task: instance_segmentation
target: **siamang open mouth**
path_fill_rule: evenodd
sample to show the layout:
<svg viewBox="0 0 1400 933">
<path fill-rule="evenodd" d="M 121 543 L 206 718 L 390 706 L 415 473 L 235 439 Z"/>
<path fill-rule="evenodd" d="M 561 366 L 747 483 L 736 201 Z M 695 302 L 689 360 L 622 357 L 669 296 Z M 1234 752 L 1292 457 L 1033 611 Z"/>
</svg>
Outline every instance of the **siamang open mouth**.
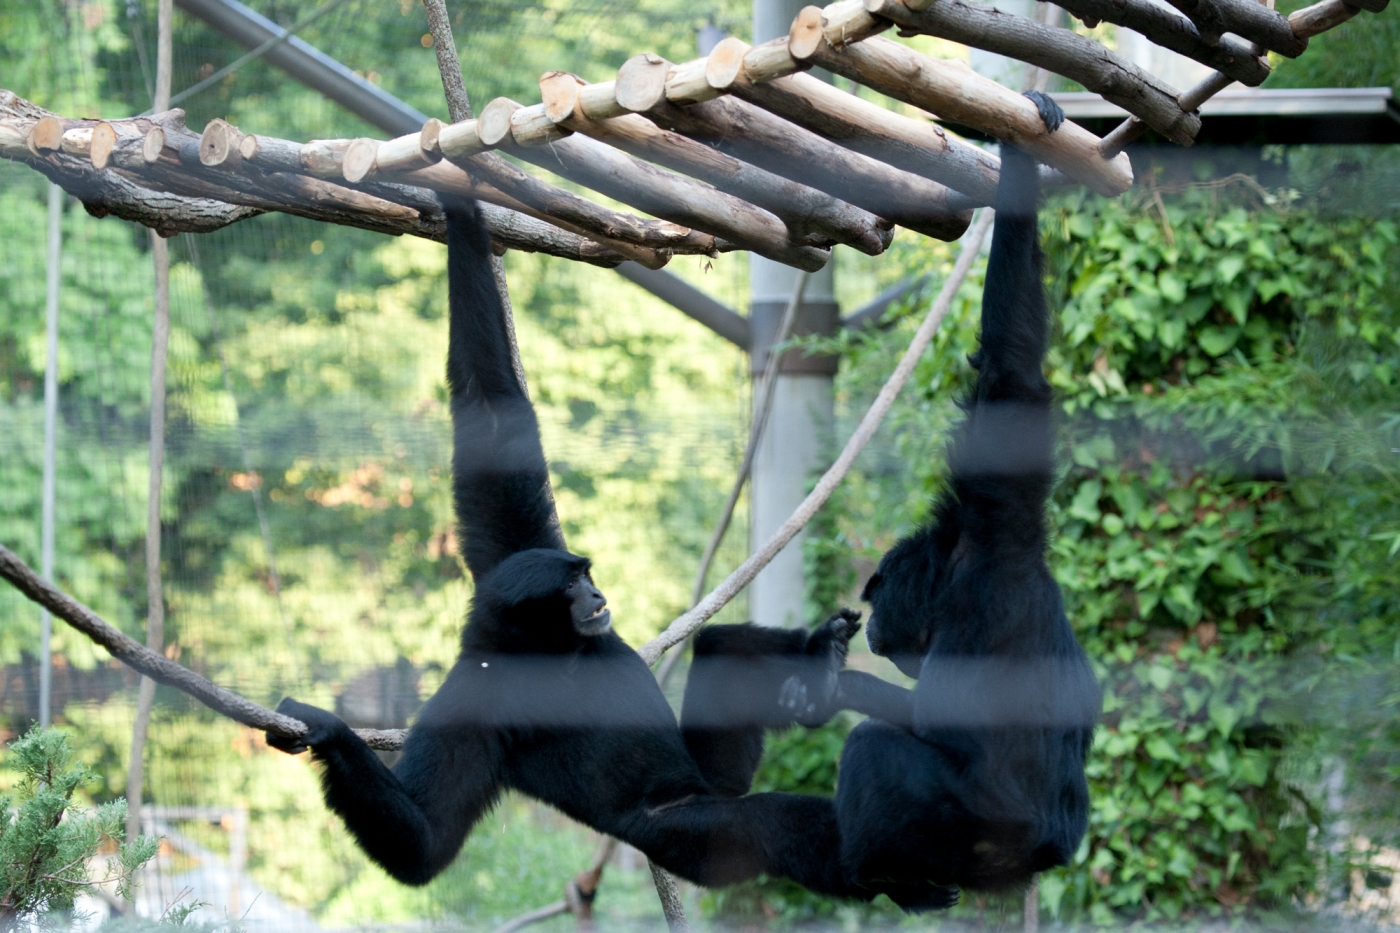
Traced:
<svg viewBox="0 0 1400 933">
<path fill-rule="evenodd" d="M 610 629 L 611 615 L 609 608 L 603 607 L 579 622 L 577 628 L 581 634 L 600 634 Z"/>
</svg>

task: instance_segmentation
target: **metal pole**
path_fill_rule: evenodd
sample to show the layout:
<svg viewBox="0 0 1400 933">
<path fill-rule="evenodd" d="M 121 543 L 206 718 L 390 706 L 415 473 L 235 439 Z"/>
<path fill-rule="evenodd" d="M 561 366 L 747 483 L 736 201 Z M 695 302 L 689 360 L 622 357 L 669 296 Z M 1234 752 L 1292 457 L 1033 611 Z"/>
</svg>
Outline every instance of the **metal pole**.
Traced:
<svg viewBox="0 0 1400 933">
<path fill-rule="evenodd" d="M 56 441 L 58 388 L 57 360 L 59 303 L 63 192 L 59 186 L 50 184 L 48 196 L 48 217 L 46 305 L 46 359 L 44 401 L 45 426 L 41 508 L 41 575 L 52 583 L 54 573 Z M 41 618 L 39 721 L 41 728 L 46 728 L 52 723 L 52 667 L 51 648 L 52 620 L 49 611 L 43 610 Z"/>
</svg>

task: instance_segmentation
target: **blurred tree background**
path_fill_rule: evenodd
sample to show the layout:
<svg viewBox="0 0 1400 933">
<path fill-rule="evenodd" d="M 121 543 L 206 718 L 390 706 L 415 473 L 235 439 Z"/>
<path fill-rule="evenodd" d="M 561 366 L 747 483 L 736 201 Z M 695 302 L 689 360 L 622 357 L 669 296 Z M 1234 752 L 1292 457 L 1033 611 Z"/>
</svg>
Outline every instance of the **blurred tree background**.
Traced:
<svg viewBox="0 0 1400 933">
<path fill-rule="evenodd" d="M 1045 916 L 1106 924 L 1324 907 L 1396 889 L 1384 846 L 1400 843 L 1399 619 L 1394 583 L 1400 564 L 1399 186 L 1396 153 L 1359 148 L 1153 154 L 1138 161 L 1139 186 L 1118 200 L 1059 195 L 1041 215 L 1056 333 L 1050 372 L 1064 405 L 1064 476 L 1053 504 L 1055 568 L 1075 622 L 1110 691 L 1091 765 L 1094 821 L 1075 864 L 1042 879 Z M 170 422 L 163 513 L 168 645 L 180 661 L 266 705 L 290 693 L 367 725 L 403 725 L 451 662 L 469 590 L 451 530 L 442 247 L 270 214 L 203 237 L 173 240 Z M 736 468 L 747 424 L 746 360 L 729 344 L 605 270 L 511 252 L 507 259 L 521 345 L 570 546 L 593 557 L 622 635 L 637 645 L 685 607 L 693 572 Z M 329 927 L 437 919 L 486 927 L 551 900 L 591 856 L 593 836 L 543 807 L 511 797 L 476 830 L 455 866 L 426 889 L 403 889 L 366 861 L 319 801 L 313 770 L 172 692 L 161 690 L 148 749 L 147 798 L 157 804 L 246 807 L 249 873 L 265 889 Z M 145 628 L 144 529 L 151 277 L 145 232 L 66 204 L 61 299 L 58 583 L 132 635 Z M 943 475 L 942 447 L 975 341 L 981 270 L 975 270 L 888 424 L 816 525 L 808 550 L 811 618 L 851 600 L 881 552 L 917 523 Z M 735 0 L 565 0 L 531 5 L 478 0 L 451 4 L 469 92 L 478 107 L 499 94 L 532 101 L 540 72 L 562 68 L 601 80 L 639 50 L 687 60 L 705 22 L 747 38 L 749 5 Z M 37 566 L 43 431 L 45 181 L 21 165 L 0 166 L 0 540 Z M 65 115 L 122 116 L 147 108 L 154 67 L 154 0 L 0 1 L 0 85 Z M 852 426 L 887 375 L 956 250 L 903 233 L 879 260 L 837 250 L 839 297 L 847 310 L 904 275 L 933 273 L 929 289 L 892 311 L 888 330 L 840 338 L 839 417 Z M 323 0 L 334 8 L 300 35 L 427 114 L 446 116 L 420 3 Z M 61 624 L 55 630 L 57 718 L 100 779 L 89 791 L 97 804 L 123 796 L 136 681 Z M 301 139 L 379 134 L 271 67 L 257 61 L 185 103 L 191 128 L 223 116 L 248 131 Z M 1320 38 L 1298 62 L 1282 62 L 1270 86 L 1397 84 L 1396 17 L 1390 12 Z M 887 901 L 858 911 L 765 882 L 691 901 L 705 913 L 734 922 L 901 922 Z M 0 587 L 0 727 L 12 738 L 36 715 L 38 611 Z M 831 792 L 848 717 L 823 730 L 774 737 L 757 788 Z M 244 51 L 176 10 L 174 89 L 195 83 Z M 656 921 L 660 913 L 643 863 L 607 876 L 597 905 L 604 920 Z M 733 253 L 715 260 L 677 259 L 668 268 L 737 309 L 747 302 L 746 262 Z M 319 5 L 278 0 L 251 5 L 287 25 Z M 180 825 L 214 854 L 230 853 L 229 834 L 214 826 Z M 717 567 L 726 571 L 745 556 L 743 507 Z M 969 899 L 953 919 L 985 918 L 999 906 Z M 852 663 L 898 677 L 859 646 Z M 745 618 L 741 599 L 721 619 Z"/>
</svg>

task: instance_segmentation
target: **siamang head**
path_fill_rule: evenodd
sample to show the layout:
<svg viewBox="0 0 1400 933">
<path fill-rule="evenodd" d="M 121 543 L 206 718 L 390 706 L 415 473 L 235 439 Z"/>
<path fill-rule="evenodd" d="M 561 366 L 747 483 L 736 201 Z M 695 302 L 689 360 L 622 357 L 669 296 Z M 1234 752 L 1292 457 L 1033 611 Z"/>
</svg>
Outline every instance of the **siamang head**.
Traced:
<svg viewBox="0 0 1400 933">
<path fill-rule="evenodd" d="M 475 600 L 477 608 L 486 610 L 495 618 L 519 629 L 523 634 L 546 640 L 550 639 L 598 636 L 610 631 L 611 617 L 604 597 L 591 578 L 589 560 L 562 550 L 531 549 L 514 553 L 477 581 Z"/>
<path fill-rule="evenodd" d="M 886 553 L 862 592 L 862 598 L 873 607 L 867 625 L 867 642 L 874 653 L 891 659 L 902 672 L 911 677 L 918 677 L 922 661 L 932 642 L 937 626 L 935 598 L 948 567 L 948 551 L 944 523 L 940 522 L 936 526 L 903 539 Z"/>
</svg>

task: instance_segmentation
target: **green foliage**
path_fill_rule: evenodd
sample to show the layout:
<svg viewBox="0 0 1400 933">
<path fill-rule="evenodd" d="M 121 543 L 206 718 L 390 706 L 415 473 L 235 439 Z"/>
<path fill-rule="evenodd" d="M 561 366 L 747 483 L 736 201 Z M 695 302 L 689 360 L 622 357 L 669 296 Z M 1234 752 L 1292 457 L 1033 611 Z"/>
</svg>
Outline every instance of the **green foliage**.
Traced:
<svg viewBox="0 0 1400 933">
<path fill-rule="evenodd" d="M 1400 446 L 1396 223 L 1386 218 L 1329 216 L 1238 177 L 1208 184 L 1154 189 L 1113 202 L 1081 195 L 1056 200 L 1041 216 L 1056 334 L 1047 371 L 1063 404 L 1064 474 L 1051 503 L 1053 568 L 1065 594 L 1067 609 L 1107 688 L 1106 713 L 1089 764 L 1093 806 L 1089 836 L 1072 865 L 1042 878 L 1041 905 L 1054 916 L 1110 923 L 1289 908 L 1329 875 L 1328 828 L 1339 815 L 1324 808 L 1321 779 L 1343 761 L 1352 810 L 1373 837 L 1396 826 L 1394 798 L 1380 790 L 1400 759 L 1400 731 L 1369 702 L 1395 702 L 1400 608 L 1392 585 L 1400 528 L 1400 474 L 1390 447 Z M 910 454 L 911 478 L 878 462 L 848 484 L 840 529 L 860 558 L 873 559 L 912 524 L 945 475 L 940 451 L 976 338 L 976 315 L 954 308 L 893 414 L 892 450 Z M 847 340 L 842 389 L 856 411 L 882 381 L 915 324 L 904 320 L 890 333 Z M 929 247 L 926 262 L 934 269 L 948 261 L 943 247 Z"/>
<path fill-rule="evenodd" d="M 89 768 L 76 759 L 66 735 L 58 730 L 34 728 L 10 744 L 6 757 L 9 767 L 21 775 L 13 797 L 0 797 L 0 929 L 8 930 L 20 922 L 52 912 L 71 910 L 75 895 L 90 884 L 116 882 L 118 896 L 127 897 L 134 873 L 155 855 L 160 841 L 145 836 L 125 843 L 126 801 L 113 801 L 90 811 L 74 807 L 74 793 L 94 778 Z M 107 842 L 115 846 L 103 878 L 92 878 L 89 862 Z"/>
</svg>

